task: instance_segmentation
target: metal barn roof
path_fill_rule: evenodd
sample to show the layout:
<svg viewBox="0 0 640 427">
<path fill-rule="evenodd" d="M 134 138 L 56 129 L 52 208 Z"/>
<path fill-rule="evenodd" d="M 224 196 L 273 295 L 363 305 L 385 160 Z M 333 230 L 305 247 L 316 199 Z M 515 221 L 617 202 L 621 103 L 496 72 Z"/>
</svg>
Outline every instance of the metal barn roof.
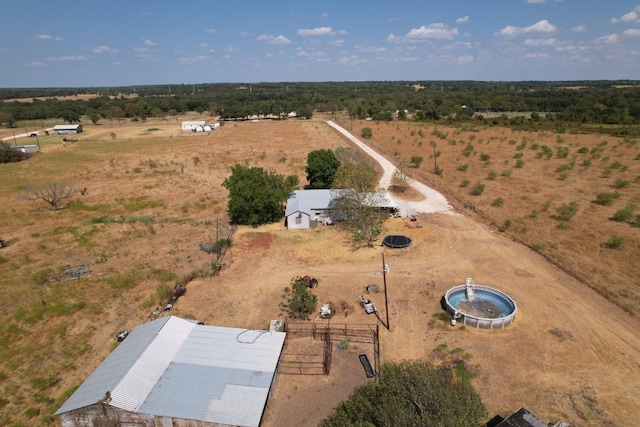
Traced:
<svg viewBox="0 0 640 427">
<path fill-rule="evenodd" d="M 171 316 L 140 325 L 120 344 L 61 407 L 56 415 L 89 406 L 103 400 L 107 391 L 111 394 L 109 405 L 132 412 L 242 426 L 258 426 L 260 422 L 284 342 L 285 333 L 198 325 L 183 319 Z"/>
</svg>

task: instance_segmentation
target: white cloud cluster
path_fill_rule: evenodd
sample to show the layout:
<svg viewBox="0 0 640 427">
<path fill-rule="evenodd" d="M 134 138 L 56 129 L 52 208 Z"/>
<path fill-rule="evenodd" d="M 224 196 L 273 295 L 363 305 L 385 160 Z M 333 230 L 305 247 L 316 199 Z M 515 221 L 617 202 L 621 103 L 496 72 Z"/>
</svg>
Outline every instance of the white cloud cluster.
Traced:
<svg viewBox="0 0 640 427">
<path fill-rule="evenodd" d="M 106 45 L 100 45 L 102 46 L 97 46 L 92 49 L 93 52 L 98 54 L 103 53 L 118 53 L 119 51 L 118 49 L 112 48 Z"/>
<path fill-rule="evenodd" d="M 445 23 L 434 23 L 429 25 L 411 29 L 405 36 L 397 36 L 391 33 L 387 38 L 388 41 L 397 43 L 408 42 L 415 42 L 439 39 L 451 39 L 459 34 L 458 28 L 449 28 Z"/>
<path fill-rule="evenodd" d="M 633 10 L 623 15 L 619 18 L 612 18 L 610 22 L 615 24 L 622 23 L 640 23 L 640 15 L 639 17 L 640 10 L 640 6 L 636 6 Z"/>
<path fill-rule="evenodd" d="M 274 44 L 290 44 L 291 40 L 287 39 L 285 36 L 281 35 L 277 36 L 269 35 L 261 35 L 256 38 L 257 41 L 267 42 L 265 43 Z"/>
<path fill-rule="evenodd" d="M 520 27 L 508 25 L 508 26 L 502 29 L 497 34 L 501 36 L 505 36 L 509 37 L 523 34 L 538 33 L 550 33 L 556 31 L 556 27 L 547 20 L 538 21 L 538 22 L 532 25 L 525 27 Z"/>
<path fill-rule="evenodd" d="M 36 35 L 35 39 L 38 40 L 49 40 L 62 41 L 63 39 L 63 38 L 58 36 L 56 37 L 46 34 L 39 34 L 41 35 Z"/>
<path fill-rule="evenodd" d="M 69 55 L 69 56 L 49 57 L 48 60 L 53 61 L 83 61 L 88 60 L 88 57 L 86 57 L 82 55 Z"/>
<path fill-rule="evenodd" d="M 333 27 L 316 27 L 318 28 L 308 29 L 299 29 L 297 32 L 298 35 L 303 36 L 331 36 L 335 35 L 335 33 L 332 28 Z"/>
<path fill-rule="evenodd" d="M 460 24 L 464 23 L 469 22 L 469 16 L 465 16 L 463 17 L 457 18 L 455 22 L 459 24 Z"/>
</svg>

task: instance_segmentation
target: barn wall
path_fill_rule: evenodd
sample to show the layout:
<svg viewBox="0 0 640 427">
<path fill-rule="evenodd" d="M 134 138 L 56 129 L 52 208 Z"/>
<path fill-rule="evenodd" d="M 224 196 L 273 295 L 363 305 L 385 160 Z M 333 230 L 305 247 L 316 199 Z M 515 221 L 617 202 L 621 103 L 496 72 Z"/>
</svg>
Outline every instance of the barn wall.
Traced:
<svg viewBox="0 0 640 427">
<path fill-rule="evenodd" d="M 153 416 L 129 412 L 108 405 L 96 404 L 91 406 L 62 414 L 60 416 L 62 427 L 157 427 Z"/>
<path fill-rule="evenodd" d="M 193 420 L 160 416 L 154 416 L 126 411 L 107 405 L 98 404 L 61 414 L 60 417 L 62 427 L 233 427 L 227 424 L 222 424 L 203 421 Z"/>
</svg>

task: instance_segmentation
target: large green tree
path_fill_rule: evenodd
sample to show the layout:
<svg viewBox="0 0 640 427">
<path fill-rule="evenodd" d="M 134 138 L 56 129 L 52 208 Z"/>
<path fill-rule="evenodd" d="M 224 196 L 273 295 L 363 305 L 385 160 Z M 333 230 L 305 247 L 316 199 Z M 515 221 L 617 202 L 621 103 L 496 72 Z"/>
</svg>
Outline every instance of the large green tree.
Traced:
<svg viewBox="0 0 640 427">
<path fill-rule="evenodd" d="M 248 167 L 237 163 L 231 169 L 231 174 L 222 184 L 229 192 L 229 199 L 227 209 L 228 215 L 234 224 L 255 226 L 278 221 L 283 217 L 283 204 L 291 193 L 298 185 L 298 179 L 296 175 L 285 176 L 278 174 L 274 171 L 267 171 L 259 167 Z"/>
<path fill-rule="evenodd" d="M 422 361 L 405 361 L 397 363 L 388 363 L 382 366 L 378 382 L 371 382 L 359 388 L 345 401 L 339 404 L 328 418 L 323 421 L 322 426 L 326 427 L 359 426 L 372 426 L 387 427 L 404 426 L 465 427 L 482 426 L 487 415 L 487 411 L 479 396 L 468 379 L 457 377 L 450 365 L 435 366 Z"/>
<path fill-rule="evenodd" d="M 306 171 L 309 184 L 309 188 L 317 189 L 322 188 L 331 188 L 337 170 L 340 165 L 340 163 L 332 149 L 321 149 L 319 150 L 315 150 L 308 153 Z"/>
</svg>

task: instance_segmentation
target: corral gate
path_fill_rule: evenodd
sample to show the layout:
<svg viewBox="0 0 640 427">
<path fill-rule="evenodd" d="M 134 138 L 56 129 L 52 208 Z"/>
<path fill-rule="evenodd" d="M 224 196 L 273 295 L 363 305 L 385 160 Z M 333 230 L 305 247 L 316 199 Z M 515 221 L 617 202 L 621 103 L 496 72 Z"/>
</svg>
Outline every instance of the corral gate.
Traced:
<svg viewBox="0 0 640 427">
<path fill-rule="evenodd" d="M 286 351 L 286 345 L 279 365 L 278 372 L 284 374 L 313 375 L 329 375 L 332 356 L 333 340 L 341 341 L 348 337 L 352 343 L 372 344 L 374 357 L 374 370 L 377 379 L 379 373 L 380 357 L 379 334 L 379 324 L 342 324 L 326 322 L 297 322 L 286 320 L 284 324 L 284 330 L 287 334 L 287 340 L 294 339 L 298 337 L 311 337 L 315 340 L 323 340 L 322 354 L 314 354 L 310 355 Z"/>
</svg>

